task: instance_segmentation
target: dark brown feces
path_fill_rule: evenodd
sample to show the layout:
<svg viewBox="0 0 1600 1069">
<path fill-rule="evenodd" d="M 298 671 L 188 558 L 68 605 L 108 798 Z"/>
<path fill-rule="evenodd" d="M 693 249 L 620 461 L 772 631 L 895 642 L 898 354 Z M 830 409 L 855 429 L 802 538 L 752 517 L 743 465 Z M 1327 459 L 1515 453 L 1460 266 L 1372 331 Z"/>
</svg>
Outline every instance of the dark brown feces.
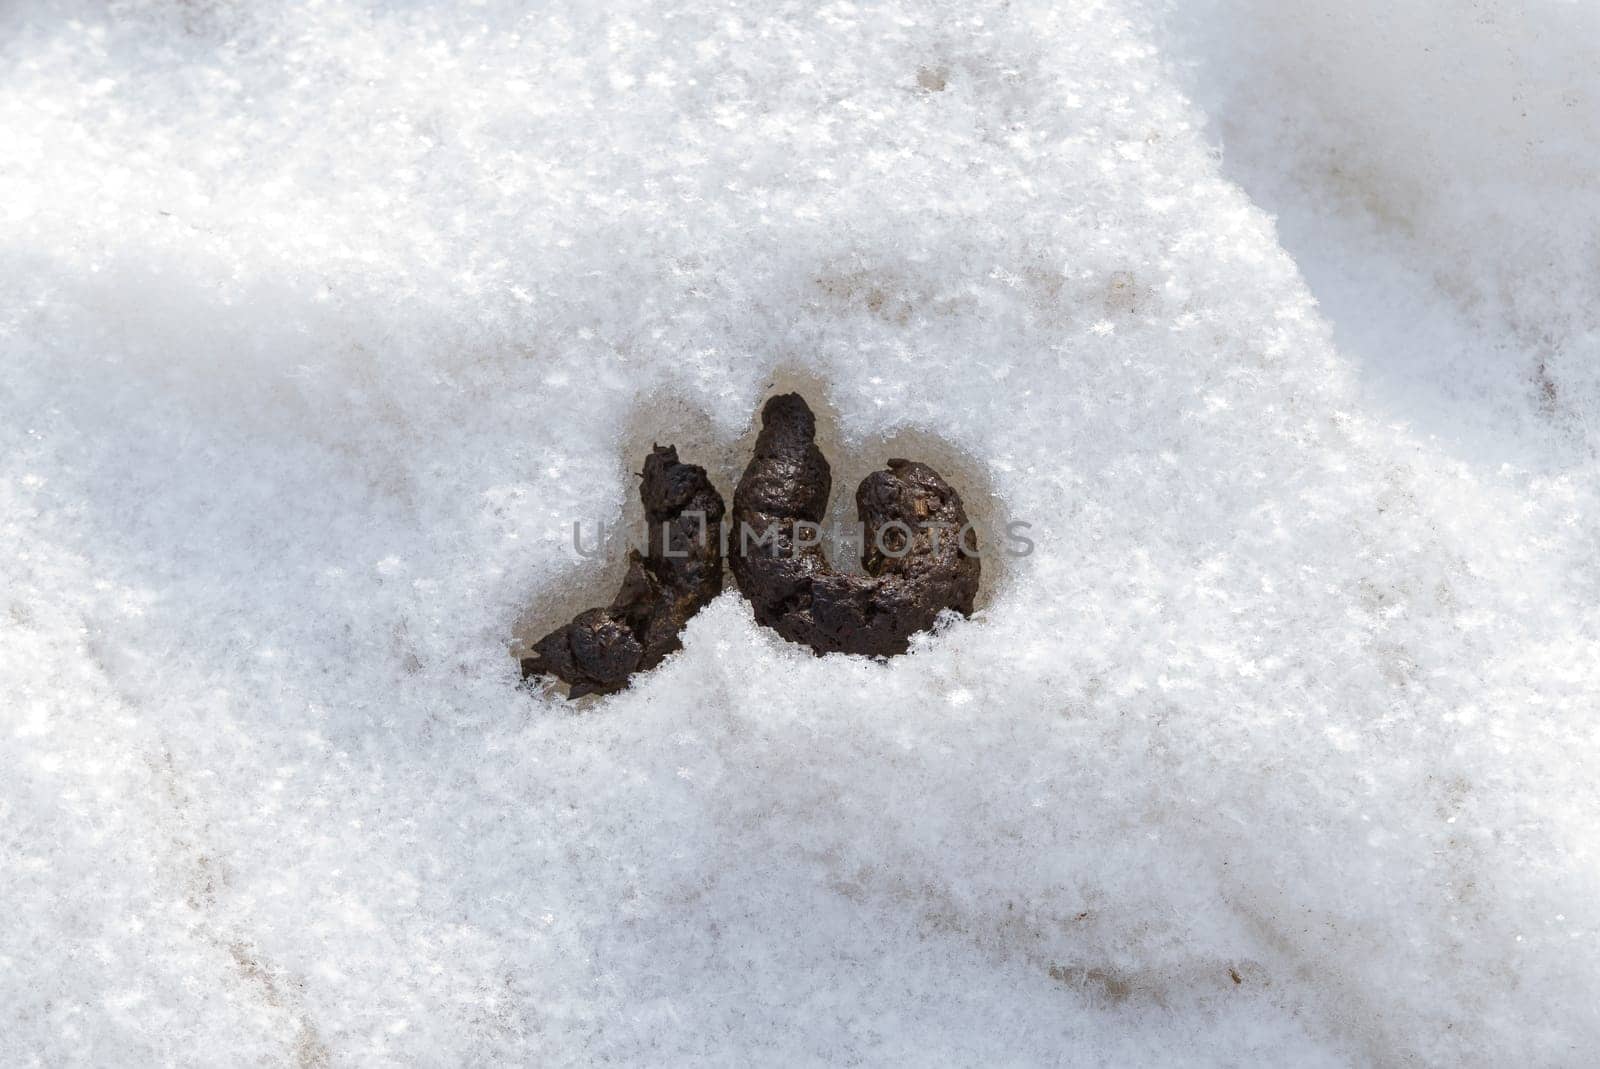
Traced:
<svg viewBox="0 0 1600 1069">
<path fill-rule="evenodd" d="M 535 643 L 532 656 L 522 660 L 522 676 L 555 676 L 571 685 L 570 698 L 622 690 L 633 673 L 648 670 L 681 646 L 679 635 L 689 618 L 718 594 L 722 584 L 721 524 L 725 505 L 701 466 L 679 463 L 675 447 L 656 447 L 646 460 L 640 490 L 648 526 L 647 554 L 630 551 L 628 571 L 618 594 L 609 607 L 589 609 Z"/>
<path fill-rule="evenodd" d="M 862 480 L 856 494 L 858 515 L 864 526 L 863 563 L 867 576 L 836 572 L 826 558 L 817 529 L 825 514 L 831 487 L 830 467 L 815 443 L 815 417 L 799 394 L 776 395 L 765 404 L 755 454 L 735 489 L 730 565 L 741 592 L 752 602 L 757 620 L 819 653 L 840 652 L 884 656 L 906 653 L 911 635 L 931 627 L 940 611 L 948 608 L 970 615 L 979 583 L 980 567 L 975 539 L 959 495 L 930 466 L 897 458 Z"/>
</svg>

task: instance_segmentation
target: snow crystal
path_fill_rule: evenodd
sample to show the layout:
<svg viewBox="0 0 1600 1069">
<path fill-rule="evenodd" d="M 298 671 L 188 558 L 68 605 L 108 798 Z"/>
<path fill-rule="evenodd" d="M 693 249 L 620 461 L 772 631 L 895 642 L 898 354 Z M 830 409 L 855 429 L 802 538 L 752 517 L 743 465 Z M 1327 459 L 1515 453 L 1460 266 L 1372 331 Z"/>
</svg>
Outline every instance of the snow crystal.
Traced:
<svg viewBox="0 0 1600 1069">
<path fill-rule="evenodd" d="M 1205 3 L 585 4 L 14 0 L 0 18 L 0 1028 L 4 1065 L 949 1062 L 1047 1064 L 1580 1064 L 1599 1044 L 1593 756 L 1600 752 L 1600 536 L 1594 9 L 1578 5 Z M 799 382 L 822 416 L 839 498 L 891 454 L 934 462 L 984 521 L 1026 520 L 1036 551 L 988 566 L 979 609 L 889 663 L 811 655 L 760 628 L 731 589 L 688 625 L 684 650 L 621 694 L 579 707 L 519 687 L 512 649 L 532 624 L 602 600 L 617 578 L 571 550 L 571 523 L 627 518 L 643 449 L 669 440 L 731 490 L 762 397 Z"/>
</svg>

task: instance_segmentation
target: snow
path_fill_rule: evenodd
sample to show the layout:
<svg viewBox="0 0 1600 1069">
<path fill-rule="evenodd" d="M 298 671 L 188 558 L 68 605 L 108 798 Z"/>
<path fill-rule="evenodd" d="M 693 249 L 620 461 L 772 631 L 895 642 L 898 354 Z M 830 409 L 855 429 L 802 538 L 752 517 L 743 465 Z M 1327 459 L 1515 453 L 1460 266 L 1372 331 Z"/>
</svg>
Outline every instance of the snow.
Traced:
<svg viewBox="0 0 1600 1069">
<path fill-rule="evenodd" d="M 1600 324 L 1593 7 L 1576 4 L 901 4 L 405 4 L 16 0 L 0 13 L 0 1055 L 4 1065 L 633 1063 L 1583 1064 L 1600 1043 L 1595 833 L 1600 655 Z M 608 597 L 616 575 L 571 551 L 571 523 L 626 518 L 643 449 L 670 440 L 731 490 L 761 398 L 798 382 L 821 412 L 839 497 L 889 454 L 935 462 L 984 518 L 1030 521 L 1036 552 L 987 565 L 980 609 L 891 663 L 812 657 L 759 628 L 731 588 L 689 625 L 683 651 L 622 694 L 578 707 L 519 688 L 512 646 L 533 627 Z"/>
</svg>

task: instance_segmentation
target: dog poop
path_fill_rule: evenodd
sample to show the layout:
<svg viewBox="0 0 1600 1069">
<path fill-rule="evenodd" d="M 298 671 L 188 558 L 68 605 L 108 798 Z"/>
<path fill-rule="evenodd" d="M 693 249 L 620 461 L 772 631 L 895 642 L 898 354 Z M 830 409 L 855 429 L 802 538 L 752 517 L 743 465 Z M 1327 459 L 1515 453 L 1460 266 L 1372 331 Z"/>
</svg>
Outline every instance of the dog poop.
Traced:
<svg viewBox="0 0 1600 1069">
<path fill-rule="evenodd" d="M 815 416 L 798 393 L 772 397 L 765 406 L 754 455 L 735 489 L 729 564 L 741 591 L 753 604 L 757 621 L 820 653 L 839 652 L 891 657 L 907 651 L 911 634 L 929 629 L 944 608 L 970 615 L 981 575 L 975 536 L 959 495 L 935 470 L 922 463 L 897 458 L 864 479 L 856 491 L 857 510 L 864 527 L 862 562 L 866 576 L 836 572 L 824 554 L 818 528 L 825 514 L 831 488 L 830 466 L 815 442 Z"/>
<path fill-rule="evenodd" d="M 679 636 L 688 619 L 720 592 L 722 581 L 721 523 L 726 506 L 701 466 L 680 463 L 675 448 L 655 446 L 645 462 L 640 492 L 647 519 L 647 552 L 630 551 L 627 574 L 610 607 L 589 609 L 534 643 L 532 655 L 521 661 L 523 677 L 554 676 L 572 685 L 569 698 L 620 691 L 634 672 L 649 670 L 682 645 Z"/>
<path fill-rule="evenodd" d="M 821 528 L 831 489 L 831 468 L 815 442 L 815 416 L 798 393 L 771 398 L 764 407 L 754 455 L 736 487 L 728 559 L 741 593 L 752 602 L 758 622 L 817 652 L 889 656 L 906 653 L 911 635 L 929 629 L 946 608 L 970 615 L 981 575 L 975 536 L 959 494 L 932 467 L 900 458 L 863 479 L 855 495 L 863 530 L 863 576 L 835 571 L 822 547 Z M 635 673 L 652 668 L 681 646 L 680 632 L 689 619 L 720 592 L 722 583 L 724 502 L 700 466 L 680 463 L 675 448 L 656 446 L 646 460 L 640 492 L 648 525 L 647 553 L 630 552 L 623 586 L 609 607 L 588 609 L 539 640 L 522 663 L 522 677 L 553 676 L 570 684 L 570 698 L 620 691 Z"/>
</svg>

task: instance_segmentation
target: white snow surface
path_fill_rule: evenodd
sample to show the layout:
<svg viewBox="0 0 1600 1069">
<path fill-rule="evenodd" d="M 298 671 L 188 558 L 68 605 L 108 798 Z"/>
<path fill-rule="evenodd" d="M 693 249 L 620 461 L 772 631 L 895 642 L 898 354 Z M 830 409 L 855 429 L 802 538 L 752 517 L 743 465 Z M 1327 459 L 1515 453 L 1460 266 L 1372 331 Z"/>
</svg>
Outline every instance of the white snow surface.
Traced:
<svg viewBox="0 0 1600 1069">
<path fill-rule="evenodd" d="M 1600 567 L 1600 167 L 1596 7 L 1559 2 L 882 3 L 423 3 L 11 0 L 0 14 L 0 1056 L 5 1066 L 514 1064 L 1587 1065 L 1600 1045 Z M 968 459 L 974 507 L 1033 524 L 1034 554 L 988 565 L 982 608 L 889 663 L 811 655 L 759 627 L 732 585 L 686 629 L 684 650 L 621 694 L 577 705 L 520 687 L 512 647 L 526 627 L 610 596 L 603 570 L 571 551 L 571 523 L 623 516 L 649 440 L 700 446 L 727 495 L 760 400 L 792 380 L 838 422 L 829 448 L 877 465 L 894 436 L 919 435 Z"/>
</svg>

